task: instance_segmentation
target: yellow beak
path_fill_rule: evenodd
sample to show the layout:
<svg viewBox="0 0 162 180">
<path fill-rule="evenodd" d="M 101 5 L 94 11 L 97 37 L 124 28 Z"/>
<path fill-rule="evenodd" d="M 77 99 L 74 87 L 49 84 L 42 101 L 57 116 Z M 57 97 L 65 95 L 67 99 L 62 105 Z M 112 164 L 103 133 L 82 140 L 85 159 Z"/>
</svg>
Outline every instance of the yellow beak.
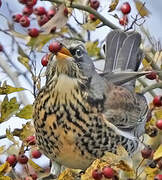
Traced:
<svg viewBox="0 0 162 180">
<path fill-rule="evenodd" d="M 68 49 L 64 47 L 62 47 L 60 51 L 56 54 L 56 58 L 59 60 L 70 59 L 68 58 L 73 56 L 72 55 Z"/>
</svg>

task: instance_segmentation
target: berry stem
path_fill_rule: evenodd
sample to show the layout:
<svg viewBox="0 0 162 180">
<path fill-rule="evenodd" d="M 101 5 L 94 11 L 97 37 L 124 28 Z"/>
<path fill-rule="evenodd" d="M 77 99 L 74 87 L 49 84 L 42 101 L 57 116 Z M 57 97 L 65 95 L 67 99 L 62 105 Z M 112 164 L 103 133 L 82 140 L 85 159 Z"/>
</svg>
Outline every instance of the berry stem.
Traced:
<svg viewBox="0 0 162 180">
<path fill-rule="evenodd" d="M 136 179 L 134 180 L 139 179 L 137 178 L 141 175 L 141 171 L 138 175 L 138 171 L 140 167 L 144 161 L 146 159 L 143 158 L 140 162 L 136 169 L 135 173 L 136 175 Z M 142 170 L 142 172 L 143 172 L 143 171 Z"/>
</svg>

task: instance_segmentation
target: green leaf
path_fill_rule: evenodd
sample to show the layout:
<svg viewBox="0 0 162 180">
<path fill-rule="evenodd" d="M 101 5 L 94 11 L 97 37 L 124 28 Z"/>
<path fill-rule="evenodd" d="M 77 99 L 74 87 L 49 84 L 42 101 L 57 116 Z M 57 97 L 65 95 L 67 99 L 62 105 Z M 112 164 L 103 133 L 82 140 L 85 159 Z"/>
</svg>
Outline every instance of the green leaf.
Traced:
<svg viewBox="0 0 162 180">
<path fill-rule="evenodd" d="M 26 105 L 23 109 L 19 110 L 21 111 L 17 113 L 16 116 L 22 118 L 27 119 L 31 119 L 32 117 L 32 112 L 33 108 L 32 105 Z"/>
<path fill-rule="evenodd" d="M 0 122 L 2 122 L 6 121 L 14 114 L 19 110 L 19 106 L 20 106 L 17 102 L 16 97 L 14 97 L 9 100 L 7 95 L 6 95 L 2 103 L 1 104 L 1 113 Z"/>
<path fill-rule="evenodd" d="M 98 19 L 97 20 L 92 22 L 90 21 L 87 23 L 82 25 L 82 27 L 86 30 L 94 31 L 98 25 L 99 24 L 102 22 Z"/>
<path fill-rule="evenodd" d="M 100 53 L 100 48 L 96 47 L 98 46 L 98 42 L 97 41 L 95 42 L 87 41 L 89 42 L 86 42 L 85 46 L 88 52 L 88 55 L 91 56 L 98 56 Z"/>
<path fill-rule="evenodd" d="M 51 39 L 56 36 L 52 35 L 54 34 L 50 34 L 46 35 L 39 35 L 39 39 L 38 37 L 36 38 L 30 38 L 29 43 L 28 41 L 27 46 L 29 46 L 34 47 L 32 48 L 39 50 L 37 51 L 41 51 L 43 46 Z"/>
<path fill-rule="evenodd" d="M 29 58 L 23 56 L 19 56 L 18 59 L 18 61 L 22 64 L 31 72 L 31 68 L 29 64 Z"/>
<path fill-rule="evenodd" d="M 18 54 L 23 57 L 30 58 L 28 56 L 20 46 L 18 46 Z"/>
<path fill-rule="evenodd" d="M 19 141 L 16 141 L 13 135 L 10 130 L 11 129 L 6 129 L 6 137 L 16 145 L 20 144 L 17 142 Z"/>
<path fill-rule="evenodd" d="M 9 85 L 8 85 L 4 82 L 0 88 L 0 95 L 13 93 L 14 92 L 18 92 L 24 90 L 24 88 L 19 88 L 13 87 Z"/>
</svg>

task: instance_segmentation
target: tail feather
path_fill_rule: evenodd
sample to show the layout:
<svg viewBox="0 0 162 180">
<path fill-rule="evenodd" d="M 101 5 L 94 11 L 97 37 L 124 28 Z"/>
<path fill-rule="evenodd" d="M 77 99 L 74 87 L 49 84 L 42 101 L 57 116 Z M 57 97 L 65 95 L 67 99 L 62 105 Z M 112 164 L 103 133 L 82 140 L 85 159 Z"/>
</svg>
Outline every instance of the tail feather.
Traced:
<svg viewBox="0 0 162 180">
<path fill-rule="evenodd" d="M 114 31 L 113 31 L 109 33 L 106 39 L 106 51 L 105 49 L 106 57 L 104 71 L 104 72 L 106 71 L 107 72 L 111 72 L 114 68 L 115 70 L 116 63 L 117 65 L 117 60 L 118 54 L 126 37 L 127 37 L 126 33 L 122 32 L 118 30 Z"/>
<path fill-rule="evenodd" d="M 127 69 L 135 70 L 138 62 L 137 61 L 137 57 L 139 52 L 139 48 L 141 41 L 141 35 L 138 33 L 134 33 L 130 35 L 125 39 L 125 40 L 121 49 L 120 49 L 117 59 L 118 57 L 118 62 L 116 66 L 116 69 L 126 70 Z"/>
<path fill-rule="evenodd" d="M 106 46 L 105 53 L 106 57 L 105 62 L 104 72 L 111 72 L 120 70 L 121 71 L 128 70 L 128 69 L 132 71 L 137 71 L 141 62 L 141 56 L 142 54 L 139 48 L 141 41 L 141 36 L 139 33 L 135 32 L 129 33 L 123 32 L 119 30 L 115 30 L 115 31 L 110 32 L 106 38 Z"/>
</svg>

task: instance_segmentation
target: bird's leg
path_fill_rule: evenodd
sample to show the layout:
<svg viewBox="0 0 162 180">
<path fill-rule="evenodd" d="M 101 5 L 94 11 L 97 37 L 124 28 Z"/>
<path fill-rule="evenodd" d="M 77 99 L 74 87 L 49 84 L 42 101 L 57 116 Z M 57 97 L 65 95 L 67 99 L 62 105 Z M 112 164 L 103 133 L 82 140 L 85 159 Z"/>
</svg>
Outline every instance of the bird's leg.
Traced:
<svg viewBox="0 0 162 180">
<path fill-rule="evenodd" d="M 59 175 L 61 171 L 61 165 L 55 162 L 55 161 L 51 163 L 53 164 L 52 165 L 51 170 L 49 175 L 44 177 L 39 178 L 38 180 L 50 180 L 57 179 L 57 178 Z"/>
</svg>

